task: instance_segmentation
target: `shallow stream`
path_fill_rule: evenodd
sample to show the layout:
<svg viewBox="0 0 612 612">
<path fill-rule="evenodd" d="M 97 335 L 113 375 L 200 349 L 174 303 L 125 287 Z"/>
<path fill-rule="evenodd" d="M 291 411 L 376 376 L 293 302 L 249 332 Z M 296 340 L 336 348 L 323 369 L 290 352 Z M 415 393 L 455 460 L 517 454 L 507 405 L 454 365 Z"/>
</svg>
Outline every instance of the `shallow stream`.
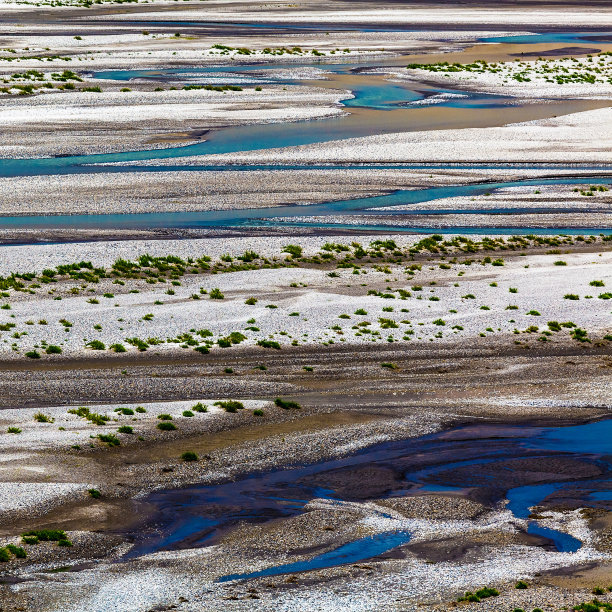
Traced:
<svg viewBox="0 0 612 612">
<path fill-rule="evenodd" d="M 483 424 L 465 426 L 422 437 L 373 445 L 347 457 L 244 476 L 233 482 L 154 492 L 145 501 L 156 510 L 147 530 L 134 533 L 135 546 L 127 557 L 132 558 L 156 551 L 204 546 L 219 542 L 228 528 L 241 522 L 259 523 L 288 518 L 305 512 L 309 501 L 318 498 L 343 502 L 361 502 L 416 495 L 438 495 L 465 496 L 491 507 L 507 507 L 518 519 L 525 519 L 525 531 L 540 538 L 541 545 L 571 554 L 581 548 L 582 542 L 571 534 L 544 526 L 529 516 L 534 506 L 572 509 L 580 507 L 612 508 L 612 419 L 581 425 L 554 427 Z M 409 543 L 411 535 L 404 527 L 348 541 L 303 561 L 299 560 L 253 573 L 221 577 L 220 581 L 288 573 L 363 561 Z"/>
</svg>

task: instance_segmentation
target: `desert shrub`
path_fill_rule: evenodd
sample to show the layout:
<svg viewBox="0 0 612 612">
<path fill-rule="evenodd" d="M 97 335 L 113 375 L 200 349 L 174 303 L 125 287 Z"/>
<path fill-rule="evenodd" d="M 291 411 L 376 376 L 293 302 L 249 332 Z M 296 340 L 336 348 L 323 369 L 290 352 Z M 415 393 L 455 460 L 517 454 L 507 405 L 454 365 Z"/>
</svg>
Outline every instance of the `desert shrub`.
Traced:
<svg viewBox="0 0 612 612">
<path fill-rule="evenodd" d="M 48 354 L 61 354 L 62 352 L 62 348 L 56 345 L 48 345 L 44 351 Z"/>
<path fill-rule="evenodd" d="M 44 529 L 40 530 L 33 530 L 25 532 L 21 534 L 22 538 L 25 542 L 25 537 L 35 537 L 39 541 L 59 541 L 67 538 L 67 533 L 63 530 L 55 529 Z"/>
<path fill-rule="evenodd" d="M 253 415 L 256 416 L 264 416 L 264 411 L 261 409 L 256 409 L 254 410 L 253 411 Z"/>
<path fill-rule="evenodd" d="M 523 580 L 520 580 L 516 583 L 515 588 L 518 589 L 527 589 L 529 585 L 528 584 L 527 582 Z"/>
<path fill-rule="evenodd" d="M 194 413 L 193 412 L 189 410 L 186 410 L 182 412 L 182 415 L 185 417 L 193 417 L 194 415 Z"/>
<path fill-rule="evenodd" d="M 39 412 L 34 415 L 34 420 L 41 423 L 53 423 L 54 419 L 51 417 L 40 412 Z"/>
<path fill-rule="evenodd" d="M 220 300 L 224 299 L 224 295 L 220 290 L 219 288 L 212 288 L 209 294 L 210 299 L 216 299 Z"/>
<path fill-rule="evenodd" d="M 40 354 L 35 350 L 33 350 L 25 353 L 25 356 L 31 359 L 38 359 L 40 358 Z"/>
<path fill-rule="evenodd" d="M 13 427 L 8 427 L 7 432 L 8 433 L 14 434 L 18 434 L 22 432 L 22 431 L 20 428 L 12 426 Z"/>
<path fill-rule="evenodd" d="M 106 348 L 104 343 L 98 340 L 93 340 L 88 342 L 87 342 L 85 346 L 90 348 L 93 350 L 103 350 Z"/>
<path fill-rule="evenodd" d="M 202 404 L 203 403 L 199 402 L 198 403 L 193 406 L 192 405 L 192 410 L 196 412 L 201 412 L 199 413 L 207 412 L 207 406 Z"/>
<path fill-rule="evenodd" d="M 133 434 L 134 432 L 132 427 L 127 425 L 123 425 L 118 428 L 118 433 L 129 434 Z"/>
<path fill-rule="evenodd" d="M 240 409 L 244 409 L 244 405 L 242 402 L 235 400 L 228 400 L 224 401 L 218 401 L 213 404 L 222 408 L 227 412 L 234 413 Z"/>
<path fill-rule="evenodd" d="M 17 546 L 13 544 L 8 544 L 5 548 L 17 558 L 26 558 L 27 554 L 23 547 Z"/>
<path fill-rule="evenodd" d="M 191 451 L 187 451 L 183 453 L 182 452 L 181 459 L 182 461 L 189 462 L 198 461 L 198 457 L 196 453 Z"/>
<path fill-rule="evenodd" d="M 120 444 L 120 440 L 113 434 L 98 434 L 98 439 L 106 444 L 110 447 L 115 446 L 119 446 Z"/>
<path fill-rule="evenodd" d="M 88 489 L 88 492 L 91 497 L 95 499 L 99 499 L 101 496 L 101 492 L 98 490 L 94 488 L 90 489 Z"/>
<path fill-rule="evenodd" d="M 172 420 L 173 417 L 169 414 L 159 414 L 157 418 L 163 421 L 167 421 Z"/>
<path fill-rule="evenodd" d="M 280 344 L 276 341 L 268 340 L 259 340 L 256 344 L 264 348 L 272 348 L 278 350 L 282 349 L 281 348 Z"/>
<path fill-rule="evenodd" d="M 166 421 L 164 421 L 157 424 L 157 428 L 162 431 L 173 431 L 177 429 L 177 428 L 173 423 Z"/>
<path fill-rule="evenodd" d="M 283 409 L 301 409 L 301 405 L 299 403 L 292 401 L 284 400 L 281 398 L 276 398 L 274 401 L 275 405 Z"/>
</svg>

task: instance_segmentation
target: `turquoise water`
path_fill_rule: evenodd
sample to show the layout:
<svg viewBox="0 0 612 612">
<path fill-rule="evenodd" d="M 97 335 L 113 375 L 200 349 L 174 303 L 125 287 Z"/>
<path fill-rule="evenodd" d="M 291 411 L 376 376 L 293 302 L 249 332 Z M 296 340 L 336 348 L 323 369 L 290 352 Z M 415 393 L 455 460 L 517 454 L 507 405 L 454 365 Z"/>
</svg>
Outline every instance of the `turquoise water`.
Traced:
<svg viewBox="0 0 612 612">
<path fill-rule="evenodd" d="M 458 196 L 476 196 L 502 188 L 518 186 L 535 186 L 561 184 L 588 184 L 606 182 L 607 177 L 565 178 L 554 179 L 537 179 L 470 185 L 460 185 L 411 190 L 399 190 L 387 195 L 327 202 L 306 206 L 282 206 L 265 208 L 190 212 L 131 213 L 115 214 L 0 217 L 0 228 L 26 227 L 31 228 L 138 228 L 233 227 L 261 226 L 268 224 L 280 225 L 276 218 L 282 218 L 360 213 L 366 209 L 375 209 L 381 207 L 416 204 L 443 198 Z M 612 233 L 612 225 L 607 228 L 562 230 L 567 233 Z M 330 224 L 311 222 L 310 226 L 342 228 L 354 227 L 349 224 Z M 394 232 L 396 226 L 378 226 Z M 399 212 L 395 217 L 412 213 L 408 210 Z M 507 228 L 510 233 L 521 232 L 512 228 Z M 303 222 L 296 222 L 300 226 L 308 226 Z M 538 231 L 522 228 L 527 232 Z M 421 231 L 432 231 L 421 227 Z M 473 230 L 483 232 L 481 228 Z M 507 231 L 502 228 L 495 231 Z"/>
<path fill-rule="evenodd" d="M 608 42 L 612 42 L 612 31 L 588 32 L 543 32 L 524 35 L 516 35 L 485 37 L 480 39 L 481 42 L 520 44 L 565 43 L 592 43 L 597 42 L 597 39 L 607 39 Z"/>
<path fill-rule="evenodd" d="M 210 168 L 214 166 L 139 166 L 138 162 L 187 156 L 199 156 L 302 145 L 381 133 L 381 127 L 335 117 L 315 121 L 239 126 L 209 132 L 206 141 L 186 146 L 141 151 L 35 159 L 0 159 L 0 177 L 9 177 L 96 172 L 124 172 L 195 171 Z M 400 204 L 414 204 L 439 198 L 481 193 L 499 186 L 555 184 L 548 179 L 483 186 L 458 186 L 410 191 L 401 191 L 377 197 L 323 203 L 307 207 L 288 206 L 253 210 L 132 214 L 106 215 L 11 216 L 0 218 L 0 228 L 74 228 L 241 227 L 261 225 L 347 229 L 363 229 L 357 224 L 332 224 L 314 221 L 292 221 L 291 217 L 332 215 Z M 343 101 L 346 106 L 388 111 L 404 107 L 410 112 L 410 103 L 427 101 L 429 97 L 441 94 L 461 95 L 444 99 L 439 105 L 451 108 L 501 108 L 507 103 L 506 98 L 444 89 L 412 88 L 404 84 L 387 82 L 372 84 L 365 81 L 361 84 L 356 75 L 353 98 Z M 140 71 L 109 71 L 98 73 L 97 77 L 128 81 L 133 78 L 180 79 L 197 82 L 229 74 L 232 79 L 256 78 L 278 82 L 300 82 L 278 79 L 268 72 L 271 67 L 261 64 Z M 551 233 L 562 231 L 569 233 L 588 233 L 596 230 L 589 228 L 540 230 L 526 227 L 521 229 L 501 228 L 486 231 L 493 233 Z M 356 63 L 324 64 L 325 70 L 349 75 L 360 65 Z M 368 229 L 384 231 L 430 231 L 423 228 L 378 224 Z M 580 184 L 607 180 L 605 176 L 586 179 L 564 179 L 560 182 Z M 463 233 L 480 232 L 481 228 L 456 227 L 442 228 L 440 232 L 459 231 Z M 125 166 L 97 167 L 91 164 L 123 163 Z M 227 165 L 220 168 L 227 170 L 243 169 L 248 166 Z M 296 64 L 284 64 L 273 68 L 295 68 Z M 403 167 L 441 167 L 434 165 L 408 165 Z M 598 228 L 597 232 L 610 233 L 610 227 Z M 293 168 L 297 166 L 272 166 L 280 170 Z M 387 131 L 398 131 L 393 123 Z M 409 214 L 420 214 L 424 211 L 413 210 Z M 375 167 L 401 167 L 396 164 Z M 280 217 L 287 217 L 283 222 L 276 221 Z M 507 167 L 491 163 L 491 167 Z M 310 66 L 321 65 L 311 61 Z M 494 214 L 504 211 L 488 211 Z M 459 210 L 446 212 L 463 213 Z"/>
</svg>

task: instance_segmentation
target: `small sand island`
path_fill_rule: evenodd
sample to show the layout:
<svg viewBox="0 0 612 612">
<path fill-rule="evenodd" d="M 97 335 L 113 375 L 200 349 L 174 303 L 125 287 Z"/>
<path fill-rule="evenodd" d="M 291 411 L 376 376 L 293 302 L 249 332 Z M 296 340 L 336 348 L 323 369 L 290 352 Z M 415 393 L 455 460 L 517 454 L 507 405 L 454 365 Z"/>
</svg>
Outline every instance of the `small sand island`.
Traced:
<svg viewBox="0 0 612 612">
<path fill-rule="evenodd" d="M 8 612 L 198 612 L 205 611 L 601 612 L 612 609 L 612 11 L 609 2 L 503 0 L 495 3 L 367 2 L 246 3 L 241 0 L 0 0 L 0 610 Z"/>
</svg>

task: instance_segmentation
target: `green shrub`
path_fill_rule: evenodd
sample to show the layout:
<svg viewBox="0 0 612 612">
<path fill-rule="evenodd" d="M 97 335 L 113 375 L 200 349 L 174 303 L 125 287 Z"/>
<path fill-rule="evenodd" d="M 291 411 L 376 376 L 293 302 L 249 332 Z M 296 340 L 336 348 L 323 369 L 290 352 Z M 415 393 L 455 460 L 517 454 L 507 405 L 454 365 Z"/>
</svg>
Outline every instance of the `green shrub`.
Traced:
<svg viewBox="0 0 612 612">
<path fill-rule="evenodd" d="M 26 544 L 33 545 L 38 544 L 39 540 L 38 536 L 32 535 L 29 536 L 27 535 L 23 536 L 22 537 L 22 541 Z"/>
<path fill-rule="evenodd" d="M 168 421 L 173 419 L 173 417 L 169 414 L 159 414 L 157 418 L 163 421 Z"/>
<path fill-rule="evenodd" d="M 0 549 L 0 562 L 9 562 L 11 557 L 8 548 L 4 547 L 3 547 L 1 548 Z"/>
<path fill-rule="evenodd" d="M 98 490 L 94 488 L 90 489 L 88 489 L 88 492 L 91 497 L 95 499 L 99 499 L 101 496 L 101 492 Z"/>
<path fill-rule="evenodd" d="M 191 462 L 198 461 L 198 457 L 196 453 L 191 451 L 187 451 L 181 454 L 181 460 L 187 462 Z"/>
<path fill-rule="evenodd" d="M 224 299 L 224 295 L 220 290 L 219 288 L 214 288 L 209 292 L 210 299 L 216 299 L 220 300 Z"/>
<path fill-rule="evenodd" d="M 17 558 L 26 558 L 27 554 L 24 548 L 13 544 L 8 544 L 5 548 Z"/>
<path fill-rule="evenodd" d="M 564 299 L 573 300 L 580 300 L 579 295 L 575 294 L 565 294 L 564 297 Z"/>
<path fill-rule="evenodd" d="M 61 354 L 62 352 L 62 348 L 56 345 L 48 345 L 44 351 L 48 354 Z"/>
<path fill-rule="evenodd" d="M 381 362 L 381 367 L 389 369 L 398 369 L 398 367 L 396 364 L 389 362 L 383 362 L 382 364 Z"/>
<path fill-rule="evenodd" d="M 99 440 L 105 443 L 110 447 L 115 446 L 119 446 L 120 444 L 120 440 L 113 434 L 98 434 L 98 436 L 97 436 Z"/>
<path fill-rule="evenodd" d="M 18 434 L 22 432 L 22 431 L 20 428 L 13 426 L 9 427 L 8 426 L 7 433 L 15 434 Z"/>
<path fill-rule="evenodd" d="M 25 353 L 25 356 L 31 359 L 38 359 L 40 358 L 40 354 L 35 350 L 33 350 Z"/>
<path fill-rule="evenodd" d="M 256 304 L 258 300 L 254 297 L 251 297 L 245 300 L 245 304 L 250 305 L 254 305 Z"/>
<path fill-rule="evenodd" d="M 60 539 L 57 544 L 62 547 L 72 547 L 73 545 L 73 543 L 68 539 Z"/>
<path fill-rule="evenodd" d="M 118 433 L 129 434 L 133 434 L 134 432 L 132 427 L 127 425 L 123 425 L 118 428 Z"/>
<path fill-rule="evenodd" d="M 189 410 L 186 410 L 182 412 L 182 415 L 185 417 L 193 417 L 194 415 L 194 413 L 193 412 Z"/>
<path fill-rule="evenodd" d="M 283 400 L 282 398 L 276 398 L 274 401 L 275 405 L 280 408 L 285 409 L 301 409 L 301 405 L 299 403 L 292 401 Z"/>
<path fill-rule="evenodd" d="M 25 539 L 27 537 L 35 537 L 39 541 L 59 541 L 67 538 L 67 533 L 63 530 L 55 529 L 43 529 L 41 530 L 33 530 L 25 532 L 21 534 L 22 538 L 27 543 Z"/>
<path fill-rule="evenodd" d="M 281 348 L 280 344 L 276 341 L 266 340 L 259 340 L 256 344 L 264 348 L 274 348 L 272 349 L 280 350 Z"/>
<path fill-rule="evenodd" d="M 98 340 L 93 340 L 88 342 L 87 342 L 85 346 L 90 348 L 93 350 L 103 350 L 106 348 L 104 343 Z"/>
<path fill-rule="evenodd" d="M 173 423 L 166 421 L 157 424 L 157 428 L 162 431 L 173 431 L 177 429 L 177 428 Z"/>
<path fill-rule="evenodd" d="M 34 415 L 34 420 L 41 423 L 53 423 L 55 419 L 51 417 L 40 412 L 39 412 Z"/>
<path fill-rule="evenodd" d="M 527 582 L 523 580 L 520 580 L 516 583 L 515 588 L 518 589 L 527 589 L 529 585 L 528 584 Z"/>
<path fill-rule="evenodd" d="M 109 346 L 109 349 L 117 353 L 122 353 L 126 352 L 125 346 L 119 343 L 114 343 Z"/>
<path fill-rule="evenodd" d="M 192 410 L 196 412 L 201 412 L 199 413 L 207 412 L 208 409 L 206 405 L 204 405 L 200 402 L 196 403 L 193 407 L 192 405 Z"/>
<path fill-rule="evenodd" d="M 254 409 L 253 411 L 253 415 L 256 416 L 264 416 L 264 411 L 261 409 Z"/>
<path fill-rule="evenodd" d="M 218 401 L 213 404 L 222 408 L 227 412 L 234 413 L 240 409 L 244 409 L 244 405 L 242 402 L 234 400 L 229 400 L 225 401 Z"/>
</svg>

